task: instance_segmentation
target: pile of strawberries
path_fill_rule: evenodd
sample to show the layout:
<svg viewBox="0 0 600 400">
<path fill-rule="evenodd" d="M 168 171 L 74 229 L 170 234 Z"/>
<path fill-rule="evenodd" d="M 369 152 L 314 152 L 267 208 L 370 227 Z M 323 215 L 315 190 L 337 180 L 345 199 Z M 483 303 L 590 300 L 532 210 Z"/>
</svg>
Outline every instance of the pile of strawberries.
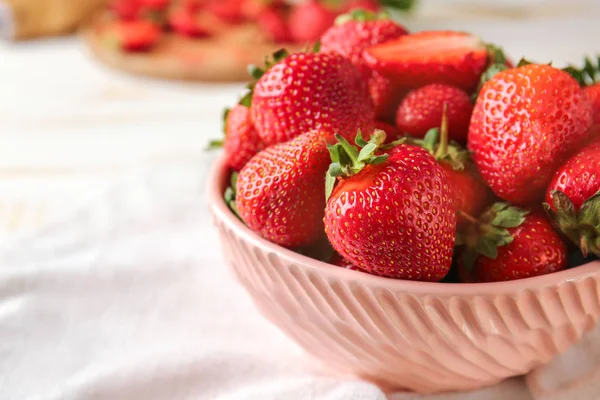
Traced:
<svg viewBox="0 0 600 400">
<path fill-rule="evenodd" d="M 430 281 L 486 282 L 519 279 L 559 271 L 600 255 L 600 85 L 593 82 L 599 67 L 587 59 L 583 69 L 572 67 L 562 69 L 523 60 L 515 67 L 499 49 L 467 33 L 448 31 L 409 32 L 385 16 L 362 10 L 343 16 L 321 36 L 320 49 L 294 54 L 278 51 L 262 68 L 252 67 L 248 93 L 225 115 L 225 158 L 232 171 L 232 183 L 225 193 L 225 200 L 250 229 L 269 241 L 343 267 L 391 278 Z M 333 247 L 333 255 L 317 254 L 324 241 Z"/>
<path fill-rule="evenodd" d="M 135 52 L 151 50 L 160 40 L 164 32 L 170 32 L 190 38 L 205 38 L 215 36 L 249 20 L 256 23 L 268 40 L 280 43 L 303 43 L 315 41 L 331 26 L 339 15 L 354 9 L 359 8 L 377 11 L 381 8 L 380 0 L 338 0 L 331 1 L 309 0 L 302 2 L 290 2 L 283 0 L 112 0 L 109 5 L 113 21 L 103 30 L 107 39 L 124 51 Z M 390 7 L 405 9 L 411 8 L 415 0 L 381 0 Z"/>
</svg>

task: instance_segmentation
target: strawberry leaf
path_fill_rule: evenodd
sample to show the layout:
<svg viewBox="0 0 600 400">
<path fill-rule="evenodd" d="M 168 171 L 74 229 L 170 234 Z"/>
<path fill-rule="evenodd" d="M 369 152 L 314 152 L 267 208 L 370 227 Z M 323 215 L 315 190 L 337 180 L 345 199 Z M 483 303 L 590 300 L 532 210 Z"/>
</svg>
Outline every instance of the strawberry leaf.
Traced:
<svg viewBox="0 0 600 400">
<path fill-rule="evenodd" d="M 434 154 L 436 148 L 438 144 L 439 136 L 439 128 L 431 128 L 426 134 L 423 140 L 423 142 L 422 147 L 427 150 L 430 154 Z"/>
<path fill-rule="evenodd" d="M 236 172 L 232 172 L 230 179 L 230 185 L 226 189 L 224 193 L 224 199 L 226 203 L 233 213 L 241 220 L 240 216 L 237 209 L 236 198 L 237 193 L 236 188 L 238 176 L 239 174 Z"/>
<path fill-rule="evenodd" d="M 340 134 L 335 135 L 337 143 L 327 145 L 332 162 L 327 173 L 326 180 L 326 199 L 329 199 L 338 178 L 344 176 L 349 177 L 357 174 L 367 165 L 381 164 L 387 160 L 388 154 L 379 154 L 381 150 L 390 146 L 394 146 L 405 140 L 400 140 L 383 146 L 386 138 L 385 132 L 381 130 L 375 130 L 368 142 L 363 139 L 362 134 L 359 129 L 355 141 L 358 147 L 351 144 Z"/>
<path fill-rule="evenodd" d="M 498 202 L 490 206 L 481 216 L 478 220 L 460 211 L 458 213 L 470 224 L 462 234 L 461 241 L 467 247 L 464 253 L 463 262 L 466 268 L 471 270 L 478 255 L 493 259 L 497 258 L 498 252 L 498 247 L 505 246 L 515 240 L 507 228 L 514 228 L 521 225 L 529 211 L 518 208 L 504 202 Z"/>
<path fill-rule="evenodd" d="M 582 86 L 586 86 L 597 82 L 599 78 L 600 72 L 600 57 L 597 58 L 595 63 L 588 57 L 584 57 L 583 67 L 578 67 L 570 65 L 562 69 L 564 71 L 568 73 Z"/>
<path fill-rule="evenodd" d="M 518 68 L 521 67 L 529 65 L 534 64 L 533 62 L 529 61 L 526 59 L 525 58 L 521 58 L 517 65 Z"/>
<path fill-rule="evenodd" d="M 415 4 L 416 4 L 417 0 L 380 0 L 379 3 L 383 6 L 401 11 L 409 11 L 414 8 Z"/>
<path fill-rule="evenodd" d="M 579 247 L 585 258 L 590 253 L 600 257 L 600 191 L 593 195 L 583 203 L 579 210 L 576 210 L 573 204 L 566 194 L 556 190 L 551 192 L 554 209 L 548 204 L 544 203 L 544 208 L 556 227 L 575 244 Z"/>
<path fill-rule="evenodd" d="M 517 227 L 521 225 L 525 220 L 526 216 L 529 212 L 521 209 L 517 207 L 511 206 L 507 203 L 495 203 L 492 207 L 491 212 L 492 218 L 489 223 L 496 227 L 511 228 Z"/>
<path fill-rule="evenodd" d="M 489 58 L 489 64 L 497 64 L 506 65 L 507 59 L 505 55 L 502 47 L 497 46 L 493 44 L 487 44 L 486 47 L 488 52 Z"/>
</svg>

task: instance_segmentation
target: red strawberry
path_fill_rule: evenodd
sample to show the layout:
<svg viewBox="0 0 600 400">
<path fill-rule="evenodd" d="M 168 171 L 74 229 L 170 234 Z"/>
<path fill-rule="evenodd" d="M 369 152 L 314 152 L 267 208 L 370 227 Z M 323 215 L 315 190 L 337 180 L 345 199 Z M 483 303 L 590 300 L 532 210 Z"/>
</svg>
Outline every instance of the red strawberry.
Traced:
<svg viewBox="0 0 600 400">
<path fill-rule="evenodd" d="M 448 143 L 448 128 L 447 105 L 443 105 L 441 128 L 430 129 L 423 140 L 411 140 L 416 144 L 420 145 L 436 158 L 446 173 L 453 193 L 454 204 L 457 212 L 457 229 L 461 233 L 467 221 L 462 216 L 463 214 L 479 216 L 491 202 L 493 198 L 492 193 L 483 181 L 472 162 L 467 151 L 456 143 Z"/>
<path fill-rule="evenodd" d="M 281 246 L 290 247 L 306 246 L 317 240 L 323 231 L 323 217 L 325 202 L 325 184 L 324 179 L 329 163 L 329 157 L 325 141 L 326 133 L 318 131 L 311 131 L 288 142 L 269 147 L 256 155 L 242 168 L 237 181 L 237 208 L 240 216 L 247 226 L 262 237 Z"/>
<path fill-rule="evenodd" d="M 556 169 L 585 142 L 591 122 L 591 110 L 587 99 L 576 81 L 565 72 L 547 65 L 530 65 L 504 71 L 495 75 L 483 85 L 476 103 L 471 121 L 468 140 L 468 147 L 483 178 L 498 196 L 516 204 L 529 204 L 540 201 Z"/>
<path fill-rule="evenodd" d="M 174 32 L 189 37 L 198 38 L 211 36 L 211 32 L 207 28 L 206 24 L 198 18 L 198 13 L 182 6 L 172 11 L 169 16 L 169 24 Z"/>
<path fill-rule="evenodd" d="M 162 32 L 158 26 L 151 22 L 143 20 L 134 20 L 130 21 L 116 21 L 106 26 L 102 33 L 105 41 L 114 45 L 123 50 L 132 52 L 139 51 L 147 51 L 156 45 L 161 38 Z"/>
<path fill-rule="evenodd" d="M 448 110 L 447 114 L 448 120 L 449 139 L 461 142 L 466 142 L 473 105 L 468 94 L 457 88 L 443 84 L 432 84 L 412 91 L 401 103 L 396 115 L 396 125 L 399 131 L 420 139 L 431 129 L 440 126 L 442 119 L 443 104 L 447 104 Z"/>
<path fill-rule="evenodd" d="M 238 171 L 256 154 L 264 147 L 251 121 L 249 108 L 243 105 L 237 105 L 225 113 L 225 139 L 223 144 L 224 150 L 227 160 L 227 165 L 233 169 Z"/>
<path fill-rule="evenodd" d="M 376 12 L 380 11 L 381 7 L 379 3 L 375 0 L 350 0 L 346 5 L 344 11 L 349 12 L 359 9 L 367 11 Z"/>
<path fill-rule="evenodd" d="M 512 280 L 542 275 L 558 271 L 567 268 L 567 247 L 560 237 L 553 229 L 549 221 L 539 212 L 532 213 L 510 206 L 506 203 L 496 203 L 477 221 L 472 221 L 472 235 L 467 238 L 467 249 L 461 255 L 459 259 L 459 274 L 463 280 L 478 282 L 488 282 Z"/>
<path fill-rule="evenodd" d="M 456 219 L 451 190 L 446 175 L 435 159 L 421 147 L 401 144 L 385 154 L 378 154 L 378 150 L 385 139 L 385 132 L 375 131 L 368 145 L 359 137 L 355 140 L 362 148 L 361 152 L 339 135 L 335 135 L 340 143 L 329 147 L 333 162 L 327 176 L 327 192 L 331 193 L 325 212 L 325 231 L 334 249 L 346 259 L 362 270 L 376 275 L 402 279 L 440 281 L 450 269 L 455 238 Z M 337 178 L 339 183 L 333 187 Z"/>
<path fill-rule="evenodd" d="M 337 13 L 316 0 L 309 0 L 292 8 L 289 18 L 289 23 L 291 36 L 296 42 L 305 43 L 312 42 L 318 40 L 323 33 L 334 23 Z"/>
<path fill-rule="evenodd" d="M 266 34 L 275 42 L 290 42 L 291 40 L 287 19 L 289 6 L 282 4 L 275 4 L 264 8 L 257 16 L 256 21 L 257 23 Z"/>
<path fill-rule="evenodd" d="M 151 10 L 162 11 L 166 10 L 170 3 L 170 0 L 137 0 L 141 5 L 143 7 Z"/>
<path fill-rule="evenodd" d="M 596 83 L 589 86 L 586 86 L 583 90 L 587 95 L 590 101 L 592 109 L 592 117 L 593 121 L 592 126 L 589 133 L 589 142 L 594 141 L 600 138 L 600 83 Z"/>
<path fill-rule="evenodd" d="M 371 131 L 374 119 L 374 108 L 360 73 L 347 59 L 335 54 L 311 53 L 296 53 L 285 57 L 286 53 L 273 55 L 276 61 L 286 57 L 265 71 L 256 69 L 252 71 L 255 77 L 260 77 L 253 90 L 251 110 L 253 120 L 261 138 L 265 144 L 270 145 L 289 140 L 312 129 L 324 130 L 332 134 L 337 132 L 354 136 L 359 128 L 365 131 Z"/>
<path fill-rule="evenodd" d="M 591 144 L 572 157 L 558 169 L 547 190 L 545 207 L 548 214 L 562 232 L 581 248 L 583 255 L 587 257 L 588 253 L 592 253 L 600 257 L 600 141 Z"/>
<path fill-rule="evenodd" d="M 408 88 L 415 88 L 432 83 L 443 83 L 457 87 L 467 91 L 473 90 L 477 85 L 482 74 L 488 64 L 488 53 L 485 44 L 477 37 L 466 33 L 449 31 L 426 31 L 407 35 L 370 47 L 364 52 L 364 58 L 368 65 L 377 71 L 389 77 L 396 83 Z"/>
<path fill-rule="evenodd" d="M 109 8 L 119 19 L 126 20 L 132 20 L 137 18 L 142 7 L 140 0 L 114 0 L 109 3 Z"/>
<path fill-rule="evenodd" d="M 240 23 L 243 19 L 242 8 L 242 4 L 243 0 L 207 0 L 204 6 L 207 10 L 211 12 L 215 15 L 222 20 L 232 24 Z"/>
<path fill-rule="evenodd" d="M 379 15 L 362 10 L 356 10 L 351 13 L 338 17 L 335 24 L 324 33 L 321 39 L 321 51 L 337 53 L 349 59 L 364 75 L 368 82 L 368 86 L 376 108 L 376 113 L 379 118 L 388 119 L 396 109 L 400 100 L 398 93 L 403 94 L 389 79 L 371 70 L 365 63 L 363 59 L 364 50 L 370 46 L 388 41 L 407 34 L 407 30 L 390 19 L 385 15 Z"/>
</svg>

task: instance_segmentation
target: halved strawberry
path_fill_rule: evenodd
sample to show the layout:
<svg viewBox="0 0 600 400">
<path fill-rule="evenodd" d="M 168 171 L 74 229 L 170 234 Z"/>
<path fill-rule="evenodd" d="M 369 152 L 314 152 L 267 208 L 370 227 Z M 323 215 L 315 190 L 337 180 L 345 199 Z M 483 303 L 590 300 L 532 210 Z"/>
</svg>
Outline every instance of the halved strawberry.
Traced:
<svg viewBox="0 0 600 400">
<path fill-rule="evenodd" d="M 185 36 L 197 38 L 211 36 L 211 32 L 207 28 L 207 27 L 198 17 L 199 13 L 196 12 L 184 7 L 180 7 L 173 10 L 169 16 L 169 24 L 172 30 L 177 33 Z"/>
<path fill-rule="evenodd" d="M 477 37 L 467 33 L 448 31 L 425 31 L 408 35 L 368 48 L 364 54 L 365 61 L 372 68 L 391 78 L 397 84 L 401 83 L 404 87 L 418 87 L 433 83 L 443 83 L 455 86 L 467 91 L 471 91 L 477 86 L 478 82 L 488 63 L 488 51 L 485 43 Z"/>
<path fill-rule="evenodd" d="M 145 51 L 151 49 L 160 40 L 162 33 L 159 27 L 155 24 L 151 22 L 143 20 L 135 20 L 131 21 L 115 21 L 105 27 L 102 33 L 103 40 L 110 45 L 116 46 L 120 49 L 131 52 L 140 51 Z"/>
</svg>

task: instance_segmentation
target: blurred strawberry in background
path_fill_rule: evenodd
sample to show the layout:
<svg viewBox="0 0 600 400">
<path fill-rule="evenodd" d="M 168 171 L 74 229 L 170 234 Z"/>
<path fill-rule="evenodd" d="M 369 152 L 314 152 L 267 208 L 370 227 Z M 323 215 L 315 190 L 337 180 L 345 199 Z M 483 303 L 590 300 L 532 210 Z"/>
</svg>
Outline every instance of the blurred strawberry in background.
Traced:
<svg viewBox="0 0 600 400">
<path fill-rule="evenodd" d="M 189 38 L 206 38 L 240 25 L 255 25 L 261 34 L 269 41 L 277 43 L 302 44 L 315 42 L 332 26 L 339 15 L 358 9 L 375 12 L 388 8 L 407 10 L 413 7 L 415 0 L 308 0 L 301 2 L 292 2 L 281 0 L 111 0 L 108 7 L 112 18 L 121 22 L 126 21 L 147 20 L 163 27 L 163 30 Z M 153 46 L 146 46 L 145 50 L 150 50 Z"/>
</svg>

